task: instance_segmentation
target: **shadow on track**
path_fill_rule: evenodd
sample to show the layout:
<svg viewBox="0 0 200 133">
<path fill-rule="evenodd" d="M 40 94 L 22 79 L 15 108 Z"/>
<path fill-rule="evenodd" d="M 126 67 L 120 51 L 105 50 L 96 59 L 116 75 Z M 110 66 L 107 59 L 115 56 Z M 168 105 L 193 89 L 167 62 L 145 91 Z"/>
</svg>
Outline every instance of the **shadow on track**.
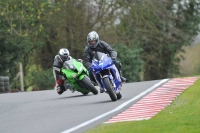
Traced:
<svg viewBox="0 0 200 133">
<path fill-rule="evenodd" d="M 64 99 L 73 98 L 82 97 L 80 98 L 91 96 L 95 96 L 93 94 L 90 94 L 86 95 L 82 95 L 70 96 L 57 98 L 55 99 Z"/>
<path fill-rule="evenodd" d="M 78 98 L 82 98 L 91 96 L 95 96 L 92 94 L 85 95 L 79 94 L 81 95 L 70 96 L 66 96 L 62 97 L 64 96 L 60 97 L 49 99 L 47 100 L 60 100 L 65 99 Z"/>
</svg>

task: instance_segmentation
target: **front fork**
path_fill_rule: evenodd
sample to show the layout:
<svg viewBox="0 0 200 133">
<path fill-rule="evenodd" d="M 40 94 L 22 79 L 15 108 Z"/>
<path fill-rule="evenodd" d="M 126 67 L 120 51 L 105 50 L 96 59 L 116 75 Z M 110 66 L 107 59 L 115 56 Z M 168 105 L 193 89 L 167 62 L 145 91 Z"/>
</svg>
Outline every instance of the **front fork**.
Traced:
<svg viewBox="0 0 200 133">
<path fill-rule="evenodd" d="M 113 87 L 114 87 L 113 90 L 115 90 L 116 86 L 114 80 L 114 79 L 110 71 L 110 69 L 108 69 L 108 75 L 102 75 L 100 72 L 99 74 L 101 82 L 101 84 L 102 88 L 106 89 L 105 86 L 104 82 L 103 81 L 104 78 L 108 77 L 112 83 Z"/>
</svg>

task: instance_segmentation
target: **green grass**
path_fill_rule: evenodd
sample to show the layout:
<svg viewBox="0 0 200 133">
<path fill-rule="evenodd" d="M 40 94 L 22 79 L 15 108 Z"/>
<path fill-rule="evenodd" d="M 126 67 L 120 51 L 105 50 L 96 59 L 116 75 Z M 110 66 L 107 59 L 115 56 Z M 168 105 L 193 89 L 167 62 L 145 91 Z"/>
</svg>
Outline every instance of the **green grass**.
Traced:
<svg viewBox="0 0 200 133">
<path fill-rule="evenodd" d="M 182 93 L 173 101 L 171 105 L 167 106 L 167 107 L 152 118 L 148 120 L 136 121 L 127 122 L 123 122 L 108 124 L 101 124 L 94 128 L 84 133 L 200 133 L 200 79 L 195 82 L 195 84 L 191 86 Z"/>
</svg>

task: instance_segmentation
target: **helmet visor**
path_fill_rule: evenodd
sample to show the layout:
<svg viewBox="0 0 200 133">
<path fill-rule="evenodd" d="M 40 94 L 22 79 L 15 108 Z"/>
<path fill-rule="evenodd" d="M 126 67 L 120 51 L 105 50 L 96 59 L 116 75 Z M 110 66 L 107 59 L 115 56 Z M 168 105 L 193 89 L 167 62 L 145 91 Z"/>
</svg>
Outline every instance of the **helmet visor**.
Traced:
<svg viewBox="0 0 200 133">
<path fill-rule="evenodd" d="M 97 41 L 95 40 L 91 40 L 93 41 L 89 41 L 90 45 L 92 45 L 96 44 Z"/>
<path fill-rule="evenodd" d="M 63 55 L 62 58 L 63 62 L 67 60 L 68 60 L 69 55 L 68 57 L 68 55 Z"/>
</svg>

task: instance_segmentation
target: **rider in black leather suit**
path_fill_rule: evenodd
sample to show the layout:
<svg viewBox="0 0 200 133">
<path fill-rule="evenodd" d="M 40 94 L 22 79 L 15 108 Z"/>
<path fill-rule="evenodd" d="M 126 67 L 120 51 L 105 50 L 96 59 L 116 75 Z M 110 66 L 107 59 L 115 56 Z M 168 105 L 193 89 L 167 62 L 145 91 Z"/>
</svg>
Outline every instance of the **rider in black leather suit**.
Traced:
<svg viewBox="0 0 200 133">
<path fill-rule="evenodd" d="M 89 69 L 95 52 L 102 52 L 110 55 L 112 59 L 113 60 L 115 65 L 118 70 L 119 71 L 122 82 L 125 82 L 126 80 L 127 79 L 123 77 L 121 73 L 121 68 L 122 66 L 120 62 L 118 61 L 117 60 L 117 52 L 107 43 L 105 41 L 99 40 L 99 38 L 98 34 L 94 31 L 93 31 L 88 34 L 87 39 L 88 44 L 86 46 L 84 50 L 84 64 L 87 69 Z M 89 73 L 90 79 L 94 82 L 96 82 L 94 77 L 92 73 L 91 72 Z"/>
</svg>

